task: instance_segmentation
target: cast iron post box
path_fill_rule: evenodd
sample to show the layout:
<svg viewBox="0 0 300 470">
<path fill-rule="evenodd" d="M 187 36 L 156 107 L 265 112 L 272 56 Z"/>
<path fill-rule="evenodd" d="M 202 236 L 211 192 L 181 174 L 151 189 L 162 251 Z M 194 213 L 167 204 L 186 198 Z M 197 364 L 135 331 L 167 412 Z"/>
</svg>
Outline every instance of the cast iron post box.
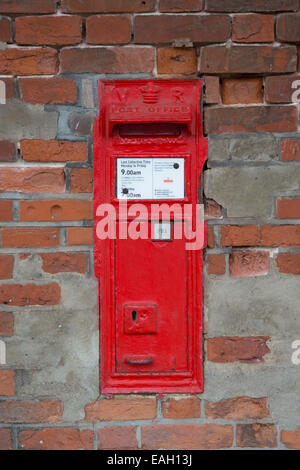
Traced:
<svg viewBox="0 0 300 470">
<path fill-rule="evenodd" d="M 104 80 L 100 82 L 100 115 L 95 127 L 94 139 L 95 157 L 95 275 L 100 280 L 101 388 L 103 393 L 154 392 L 181 392 L 196 393 L 202 391 L 202 257 L 203 240 L 195 249 L 187 243 L 191 237 L 186 235 L 186 228 L 195 233 L 197 228 L 197 192 L 201 173 L 206 157 L 206 140 L 203 136 L 200 110 L 201 80 L 126 80 L 114 81 Z"/>
</svg>

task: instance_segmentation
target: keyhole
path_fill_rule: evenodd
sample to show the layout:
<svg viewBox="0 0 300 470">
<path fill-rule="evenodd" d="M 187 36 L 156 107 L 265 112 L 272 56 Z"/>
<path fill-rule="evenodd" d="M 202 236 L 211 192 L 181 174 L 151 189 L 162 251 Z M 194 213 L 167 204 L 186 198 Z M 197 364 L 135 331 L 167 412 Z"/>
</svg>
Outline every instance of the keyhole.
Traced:
<svg viewBox="0 0 300 470">
<path fill-rule="evenodd" d="M 135 322 L 137 318 L 137 313 L 134 309 L 132 312 L 132 318 L 133 322 Z"/>
</svg>

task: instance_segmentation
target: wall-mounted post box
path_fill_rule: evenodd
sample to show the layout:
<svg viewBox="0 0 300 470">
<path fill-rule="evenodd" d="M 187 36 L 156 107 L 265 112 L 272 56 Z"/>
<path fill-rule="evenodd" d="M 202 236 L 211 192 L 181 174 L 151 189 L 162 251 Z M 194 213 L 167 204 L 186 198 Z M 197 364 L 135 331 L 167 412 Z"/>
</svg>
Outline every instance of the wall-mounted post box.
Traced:
<svg viewBox="0 0 300 470">
<path fill-rule="evenodd" d="M 95 153 L 95 274 L 100 281 L 101 387 L 102 393 L 157 392 L 183 392 L 194 393 L 202 391 L 202 255 L 203 241 L 194 249 L 189 233 L 197 232 L 197 194 L 201 172 L 206 158 L 206 140 L 203 136 L 200 111 L 201 81 L 165 80 L 105 81 L 100 81 L 100 115 L 95 127 L 94 143 Z"/>
</svg>

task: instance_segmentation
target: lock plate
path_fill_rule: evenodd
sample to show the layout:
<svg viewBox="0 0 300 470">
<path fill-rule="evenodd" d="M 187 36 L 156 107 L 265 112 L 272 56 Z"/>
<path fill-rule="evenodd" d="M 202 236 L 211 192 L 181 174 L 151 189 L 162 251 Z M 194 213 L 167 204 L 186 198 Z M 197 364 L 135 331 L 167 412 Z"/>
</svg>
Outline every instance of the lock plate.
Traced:
<svg viewBox="0 0 300 470">
<path fill-rule="evenodd" d="M 152 304 L 136 305 L 127 305 L 129 304 L 123 306 L 124 318 L 124 334 L 150 334 L 157 333 L 157 306 Z"/>
</svg>

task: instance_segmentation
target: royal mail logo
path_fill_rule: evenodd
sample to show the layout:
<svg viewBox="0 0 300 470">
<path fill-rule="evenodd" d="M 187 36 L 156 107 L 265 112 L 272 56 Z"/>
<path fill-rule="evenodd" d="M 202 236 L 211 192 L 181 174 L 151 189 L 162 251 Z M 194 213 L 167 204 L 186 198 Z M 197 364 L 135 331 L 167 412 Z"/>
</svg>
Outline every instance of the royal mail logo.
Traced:
<svg viewBox="0 0 300 470">
<path fill-rule="evenodd" d="M 143 99 L 144 103 L 151 104 L 157 103 L 160 91 L 160 87 L 156 86 L 151 82 L 146 85 L 148 86 L 141 87 L 141 92 L 143 96 Z"/>
</svg>

